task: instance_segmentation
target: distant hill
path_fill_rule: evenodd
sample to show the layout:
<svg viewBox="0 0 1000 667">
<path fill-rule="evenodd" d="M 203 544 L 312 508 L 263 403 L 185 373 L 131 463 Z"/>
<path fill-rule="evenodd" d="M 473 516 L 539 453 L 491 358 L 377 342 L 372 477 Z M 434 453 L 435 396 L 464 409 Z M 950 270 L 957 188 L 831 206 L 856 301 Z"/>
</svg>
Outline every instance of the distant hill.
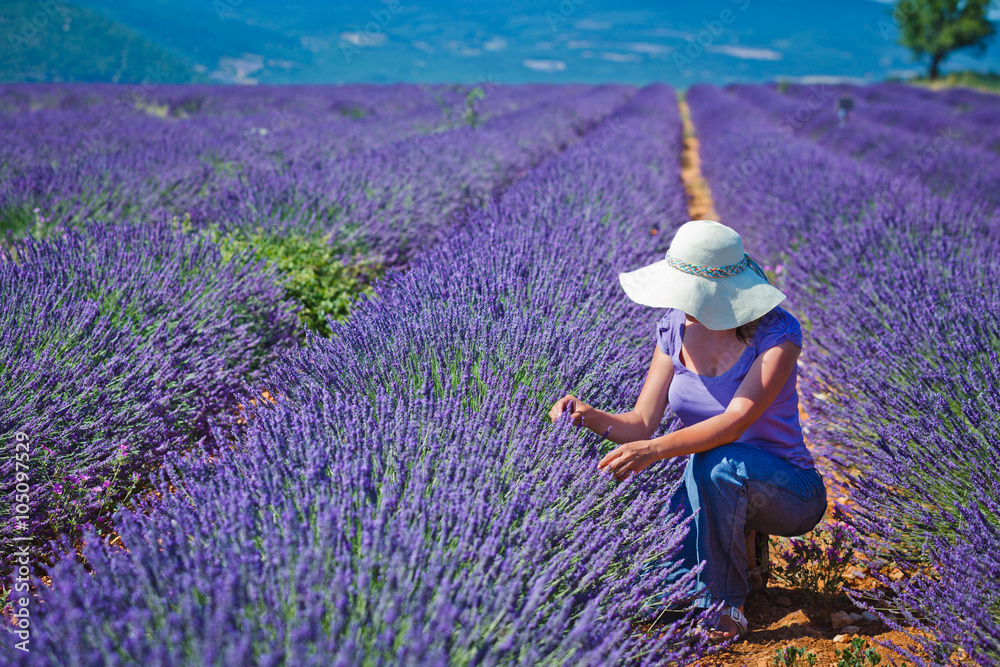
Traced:
<svg viewBox="0 0 1000 667">
<path fill-rule="evenodd" d="M 94 82 L 137 83 L 147 81 L 188 83 L 206 80 L 191 66 L 133 30 L 96 12 L 53 0 L 47 3 L 4 0 L 0 5 L 0 80 L 11 82 Z"/>
<path fill-rule="evenodd" d="M 254 20 L 240 15 L 254 8 L 263 8 L 277 17 L 298 15 L 302 10 L 294 5 L 263 3 L 249 0 L 67 0 L 101 13 L 121 24 L 126 25 L 155 42 L 169 52 L 191 63 L 194 68 L 214 83 L 280 83 L 303 82 L 284 75 L 291 69 L 302 68 L 310 59 L 312 54 L 302 46 L 298 35 L 290 33 L 269 16 Z M 307 82 L 321 82 L 323 78 L 316 78 Z M 320 23 L 330 19 L 321 16 Z"/>
</svg>

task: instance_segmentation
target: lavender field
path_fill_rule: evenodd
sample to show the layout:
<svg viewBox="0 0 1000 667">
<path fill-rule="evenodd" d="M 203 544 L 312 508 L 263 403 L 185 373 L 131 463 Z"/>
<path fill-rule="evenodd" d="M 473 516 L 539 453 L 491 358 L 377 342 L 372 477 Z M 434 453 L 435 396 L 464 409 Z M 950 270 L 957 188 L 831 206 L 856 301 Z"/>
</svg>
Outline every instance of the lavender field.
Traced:
<svg viewBox="0 0 1000 667">
<path fill-rule="evenodd" d="M 685 461 L 663 461 L 620 484 L 597 472 L 596 463 L 614 444 L 546 414 L 553 401 L 570 391 L 609 412 L 630 411 L 643 384 L 658 315 L 624 297 L 616 275 L 663 257 L 675 229 L 691 217 L 681 172 L 683 133 L 676 91 L 664 85 L 170 87 L 0 85 L 0 440 L 3 444 L 0 537 L 6 626 L 0 663 L 43 665 L 685 664 L 707 652 L 694 615 L 642 632 L 657 599 L 678 597 L 689 582 L 643 566 L 676 555 L 688 526 L 666 508 Z M 959 647 L 978 665 L 1000 665 L 1000 317 L 1000 105 L 994 95 L 880 86 L 693 86 L 686 94 L 715 208 L 784 291 L 806 334 L 799 374 L 808 441 L 823 471 L 847 481 L 860 552 L 869 563 L 900 568 L 905 578 L 882 577 L 878 593 L 850 592 L 858 604 L 913 640 L 895 650 L 914 664 L 945 664 Z M 857 100 L 847 127 L 839 127 L 832 106 L 843 93 Z M 669 408 L 655 436 L 681 426 Z"/>
</svg>

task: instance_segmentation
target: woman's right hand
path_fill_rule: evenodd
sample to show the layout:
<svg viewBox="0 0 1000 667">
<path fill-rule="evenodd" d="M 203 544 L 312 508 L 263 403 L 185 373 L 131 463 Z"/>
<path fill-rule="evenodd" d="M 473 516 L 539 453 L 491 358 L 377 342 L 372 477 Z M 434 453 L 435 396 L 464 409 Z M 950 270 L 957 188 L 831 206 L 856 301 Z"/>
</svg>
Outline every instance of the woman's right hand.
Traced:
<svg viewBox="0 0 1000 667">
<path fill-rule="evenodd" d="M 550 420 L 554 422 L 557 419 L 565 412 L 569 412 L 571 421 L 575 426 L 584 426 L 587 416 L 593 409 L 592 407 L 574 396 L 570 394 L 559 399 L 552 407 L 549 414 Z"/>
</svg>

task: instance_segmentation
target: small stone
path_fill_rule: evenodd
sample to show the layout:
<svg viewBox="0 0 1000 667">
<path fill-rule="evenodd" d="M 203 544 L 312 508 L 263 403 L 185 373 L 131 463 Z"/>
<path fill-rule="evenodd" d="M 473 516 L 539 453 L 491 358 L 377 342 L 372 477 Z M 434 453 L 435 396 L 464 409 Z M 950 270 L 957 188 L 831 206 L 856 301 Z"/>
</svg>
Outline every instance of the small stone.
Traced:
<svg viewBox="0 0 1000 667">
<path fill-rule="evenodd" d="M 839 630 L 850 624 L 851 620 L 849 615 L 843 611 L 838 611 L 831 614 L 830 619 L 835 630 Z"/>
<path fill-rule="evenodd" d="M 835 636 L 833 640 L 834 643 L 849 643 L 850 639 L 850 636 L 845 634 L 840 634 Z"/>
<path fill-rule="evenodd" d="M 865 611 L 861 616 L 864 621 L 869 622 L 873 622 L 879 619 L 871 611 Z"/>
<path fill-rule="evenodd" d="M 770 662 L 766 659 L 761 659 L 757 661 L 757 667 L 768 667 Z"/>
<path fill-rule="evenodd" d="M 775 604 L 781 606 L 788 607 L 792 605 L 791 601 L 788 597 L 784 596 L 777 596 L 774 600 Z"/>
<path fill-rule="evenodd" d="M 849 625 L 843 628 L 843 634 L 850 635 L 857 635 L 860 631 L 860 627 L 853 625 Z"/>
<path fill-rule="evenodd" d="M 849 616 L 850 622 L 853 624 L 860 620 L 862 617 L 862 615 L 858 613 L 850 613 Z"/>
<path fill-rule="evenodd" d="M 902 580 L 904 576 L 903 572 L 896 568 L 892 568 L 889 572 L 888 577 L 894 581 L 898 581 Z"/>
</svg>

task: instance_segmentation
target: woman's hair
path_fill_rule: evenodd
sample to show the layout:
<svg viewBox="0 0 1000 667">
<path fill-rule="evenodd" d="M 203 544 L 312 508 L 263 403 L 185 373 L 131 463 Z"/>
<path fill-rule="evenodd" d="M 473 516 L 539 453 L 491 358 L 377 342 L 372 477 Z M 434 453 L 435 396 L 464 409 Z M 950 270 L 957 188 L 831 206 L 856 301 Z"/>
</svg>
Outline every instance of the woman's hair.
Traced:
<svg viewBox="0 0 1000 667">
<path fill-rule="evenodd" d="M 747 345 L 750 344 L 755 331 L 763 316 L 737 327 L 735 332 L 738 339 L 743 343 Z"/>
</svg>

